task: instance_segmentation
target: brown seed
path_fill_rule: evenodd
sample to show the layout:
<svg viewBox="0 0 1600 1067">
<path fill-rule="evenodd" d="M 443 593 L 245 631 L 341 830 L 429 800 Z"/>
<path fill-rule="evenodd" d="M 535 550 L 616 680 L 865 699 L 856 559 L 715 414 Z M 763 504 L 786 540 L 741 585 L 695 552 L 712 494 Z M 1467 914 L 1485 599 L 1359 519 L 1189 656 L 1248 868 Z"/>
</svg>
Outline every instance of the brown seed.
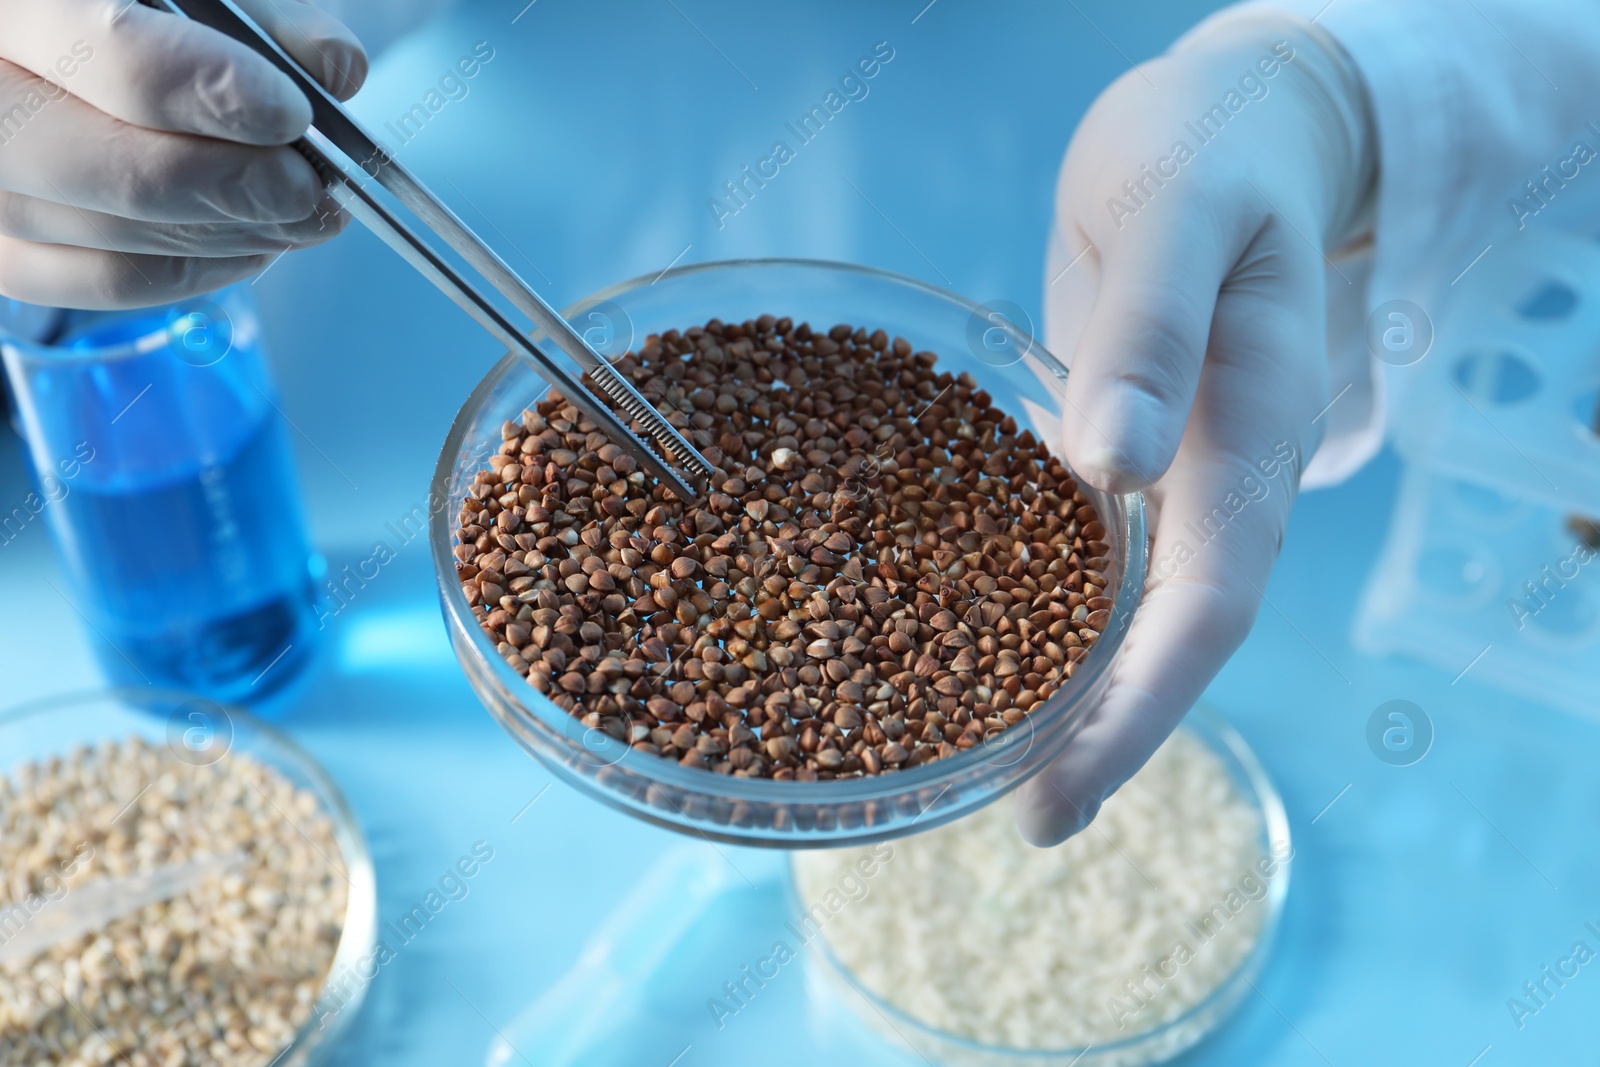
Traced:
<svg viewBox="0 0 1600 1067">
<path fill-rule="evenodd" d="M 669 722 L 678 719 L 681 715 L 681 708 L 675 701 L 659 696 L 649 698 L 646 705 L 647 710 L 661 722 Z"/>
</svg>

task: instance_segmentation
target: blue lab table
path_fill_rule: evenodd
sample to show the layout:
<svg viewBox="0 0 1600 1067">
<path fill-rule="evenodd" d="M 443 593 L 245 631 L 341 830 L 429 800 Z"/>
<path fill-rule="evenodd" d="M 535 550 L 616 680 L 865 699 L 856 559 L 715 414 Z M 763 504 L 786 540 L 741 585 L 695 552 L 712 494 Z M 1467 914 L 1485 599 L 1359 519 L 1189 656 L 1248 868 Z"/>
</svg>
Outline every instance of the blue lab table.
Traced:
<svg viewBox="0 0 1600 1067">
<path fill-rule="evenodd" d="M 1101 86 L 1160 49 L 1207 10 L 1206 2 L 969 5 L 954 0 L 746 5 L 710 0 L 651 0 L 621 5 L 485 0 L 440 17 L 384 54 L 355 110 L 556 304 L 671 263 L 773 254 L 857 261 L 923 277 L 980 300 L 1009 299 L 1037 316 L 1056 164 L 1076 121 Z M 1385 455 L 1344 486 L 1302 498 L 1253 634 L 1207 695 L 1254 746 L 1284 795 L 1297 841 L 1294 882 L 1276 955 L 1236 1016 L 1184 1064 L 1505 1066 L 1590 1062 L 1600 1014 L 1600 966 L 1585 966 L 1518 1027 L 1506 1003 L 1567 955 L 1600 915 L 1600 726 L 1479 685 L 1473 676 L 1357 655 L 1348 638 L 1359 589 L 1375 558 L 1396 485 L 1397 463 Z M 396 544 L 387 524 L 425 501 L 434 458 L 458 404 L 503 351 L 370 235 L 354 229 L 332 245 L 285 257 L 256 282 L 318 546 L 335 572 L 387 541 L 397 556 L 329 625 L 314 672 L 277 716 L 326 765 L 351 801 L 374 847 L 383 918 L 407 912 L 476 841 L 495 851 L 469 889 L 382 969 L 339 1063 L 395 1066 L 477 1065 L 498 1030 L 571 967 L 588 937 L 674 838 L 569 791 L 523 754 L 477 704 L 447 647 L 425 543 Z M 0 654 L 8 703 L 84 686 L 96 677 L 73 610 L 45 583 L 55 569 L 44 528 L 36 526 L 0 551 Z M 857 99 L 733 214 L 708 205 L 881 40 L 895 55 Z M 1431 752 L 1412 767 L 1377 760 L 1365 740 L 1369 713 L 1391 698 L 1420 704 L 1437 730 Z M 749 1062 L 691 1019 L 649 1044 L 681 1049 L 681 1067 Z M 792 1013 L 770 1010 L 749 1018 L 775 1062 L 807 1062 Z M 19 446 L 5 435 L 0 500 L 26 493 Z M 443 75 L 478 46 L 477 73 L 428 104 Z"/>
</svg>

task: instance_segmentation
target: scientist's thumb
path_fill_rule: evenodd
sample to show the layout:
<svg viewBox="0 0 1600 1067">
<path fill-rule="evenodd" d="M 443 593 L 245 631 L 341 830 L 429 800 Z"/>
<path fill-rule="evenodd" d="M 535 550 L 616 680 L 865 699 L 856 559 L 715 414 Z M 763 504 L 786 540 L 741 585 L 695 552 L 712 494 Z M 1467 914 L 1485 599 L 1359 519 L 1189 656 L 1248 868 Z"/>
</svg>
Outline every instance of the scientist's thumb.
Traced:
<svg viewBox="0 0 1600 1067">
<path fill-rule="evenodd" d="M 1304 466 L 1320 442 L 1319 416 L 1329 402 L 1324 251 L 1347 238 L 1370 195 L 1375 167 L 1365 88 L 1342 50 L 1314 26 L 1287 15 L 1233 12 L 1202 26 L 1162 58 L 1119 79 L 1093 106 L 1069 147 L 1058 188 L 1056 243 L 1068 265 L 1052 274 L 1046 295 L 1048 344 L 1072 359 L 1062 407 L 1065 456 L 1082 479 L 1109 492 L 1145 491 L 1151 507 L 1150 574 L 1104 694 L 1062 756 L 1021 789 L 1016 813 L 1020 830 L 1033 843 L 1052 844 L 1086 827 L 1104 801 L 1147 761 L 1246 637 L 1262 602 Z"/>
</svg>

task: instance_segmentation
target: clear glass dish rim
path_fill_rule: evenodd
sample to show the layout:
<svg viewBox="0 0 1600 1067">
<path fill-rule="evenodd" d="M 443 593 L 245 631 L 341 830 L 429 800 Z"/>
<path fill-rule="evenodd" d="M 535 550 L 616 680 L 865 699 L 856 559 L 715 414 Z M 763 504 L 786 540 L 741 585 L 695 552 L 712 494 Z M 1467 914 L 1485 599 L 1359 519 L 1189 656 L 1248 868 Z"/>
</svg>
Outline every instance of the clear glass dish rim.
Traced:
<svg viewBox="0 0 1600 1067">
<path fill-rule="evenodd" d="M 1173 1019 L 1117 1040 L 1064 1048 L 1024 1049 L 989 1044 L 939 1029 L 903 1011 L 865 986 L 834 954 L 825 934 L 815 939 L 827 970 L 898 1026 L 909 1028 L 928 1041 L 947 1044 L 969 1053 L 1003 1059 L 1058 1062 L 1067 1057 L 1072 1063 L 1092 1053 L 1106 1054 L 1132 1050 L 1192 1023 L 1238 992 L 1240 983 L 1262 965 L 1271 951 L 1291 881 L 1293 855 L 1291 831 L 1281 795 L 1243 736 L 1221 715 L 1202 702 L 1186 715 L 1179 728 L 1191 724 L 1202 743 L 1213 749 L 1222 748 L 1242 767 L 1248 792 L 1244 798 L 1262 813 L 1263 830 L 1269 849 L 1281 841 L 1290 857 L 1279 862 L 1280 874 L 1271 880 L 1265 900 L 1269 907 L 1255 945 L 1209 994 Z M 793 908 L 800 902 L 796 873 L 797 853 L 791 853 L 785 891 Z"/>
<path fill-rule="evenodd" d="M 514 696 L 515 713 L 532 727 L 553 730 L 578 752 L 591 734 L 578 720 L 542 696 L 506 664 L 472 616 L 455 575 L 452 522 L 456 502 L 448 496 L 450 480 L 466 446 L 469 426 L 498 386 L 522 361 L 508 353 L 483 377 L 456 413 L 443 445 L 430 488 L 431 498 L 445 503 L 432 509 L 429 526 L 436 576 L 449 626 L 463 633 L 502 687 Z M 827 805 L 894 799 L 978 771 L 990 764 L 981 745 L 954 756 L 889 774 L 803 783 L 716 775 L 715 791 L 722 800 Z M 690 264 L 620 282 L 576 301 L 561 312 L 568 320 L 596 305 L 667 280 L 737 271 L 790 269 L 857 277 L 912 290 L 972 313 L 982 310 L 978 302 L 915 278 L 863 265 L 804 258 L 747 258 Z M 1122 501 L 1128 543 L 1110 623 L 1094 647 L 1105 654 L 1085 657 L 1086 670 L 1074 673 L 1072 690 L 1087 691 L 1115 663 L 1134 611 L 1142 598 L 1149 561 L 1143 494 L 1108 494 Z M 708 771 L 684 767 L 656 756 L 640 757 L 630 749 L 610 765 L 621 766 L 652 782 L 698 793 L 708 792 Z M 1058 380 L 1065 381 L 1068 371 L 1037 339 L 1019 332 L 1008 321 L 1005 328 L 1018 339 L 1029 342 L 1028 355 L 1039 360 Z M 1077 702 L 1069 698 L 1038 717 L 1028 715 L 1034 734 L 1070 714 Z M 549 712 L 521 693 L 522 688 L 548 706 Z"/>
<path fill-rule="evenodd" d="M 0 710 L 0 729 L 38 715 L 56 711 L 69 713 L 98 702 L 114 702 L 127 714 L 159 722 L 159 717 L 139 705 L 139 701 L 178 702 L 203 698 L 223 709 L 233 723 L 242 722 L 249 730 L 265 739 L 275 755 L 284 755 L 319 789 L 319 800 L 336 831 L 351 843 L 350 854 L 343 855 L 350 886 L 338 942 L 326 975 L 318 989 L 310 1017 L 296 1031 L 290 1043 L 278 1052 L 272 1064 L 295 1064 L 330 1053 L 359 1012 L 369 982 L 360 979 L 352 984 L 353 993 L 336 1004 L 334 1021 L 326 1027 L 319 1024 L 332 979 L 340 975 L 356 973 L 353 964 L 376 945 L 377 907 L 375 870 L 366 838 L 346 799 L 326 770 L 287 734 L 235 704 L 212 700 L 192 693 L 154 688 L 115 687 L 72 691 L 40 697 Z M 0 765 L 0 776 L 10 772 L 10 765 Z"/>
</svg>

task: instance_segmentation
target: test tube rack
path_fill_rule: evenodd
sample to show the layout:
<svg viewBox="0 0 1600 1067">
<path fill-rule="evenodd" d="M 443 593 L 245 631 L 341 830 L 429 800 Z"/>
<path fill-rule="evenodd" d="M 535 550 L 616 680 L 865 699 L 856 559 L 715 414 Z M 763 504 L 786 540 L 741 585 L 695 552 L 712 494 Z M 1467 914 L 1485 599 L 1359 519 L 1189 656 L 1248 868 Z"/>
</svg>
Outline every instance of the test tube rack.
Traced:
<svg viewBox="0 0 1600 1067">
<path fill-rule="evenodd" d="M 1392 413 L 1392 439 L 1405 467 L 1387 538 L 1363 592 L 1353 627 L 1353 643 L 1364 653 L 1405 655 L 1577 714 L 1600 716 L 1600 551 L 1589 546 L 1577 525 L 1600 514 L 1600 243 L 1561 233 L 1530 230 L 1511 235 L 1454 287 L 1439 316 L 1433 345 L 1419 362 L 1400 371 L 1412 377 Z"/>
</svg>

